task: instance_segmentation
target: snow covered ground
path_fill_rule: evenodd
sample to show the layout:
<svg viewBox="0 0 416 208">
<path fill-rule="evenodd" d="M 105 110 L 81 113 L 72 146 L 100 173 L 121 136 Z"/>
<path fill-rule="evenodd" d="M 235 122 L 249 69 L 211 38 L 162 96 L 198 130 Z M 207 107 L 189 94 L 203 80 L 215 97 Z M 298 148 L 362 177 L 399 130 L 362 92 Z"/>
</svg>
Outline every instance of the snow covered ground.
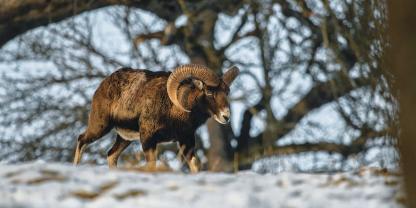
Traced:
<svg viewBox="0 0 416 208">
<path fill-rule="evenodd" d="M 150 173 L 116 170 L 109 171 L 106 167 L 98 166 L 86 166 L 74 167 L 68 164 L 54 164 L 34 162 L 14 165 L 0 164 L 0 207 L 95 207 L 99 208 L 112 207 L 173 208 L 202 207 L 216 208 L 220 207 L 231 208 L 236 207 L 241 208 L 312 207 L 320 208 L 325 207 L 363 207 L 367 208 L 378 207 L 402 207 L 405 197 L 401 190 L 401 178 L 396 174 L 374 169 L 366 169 L 356 172 L 351 172 L 331 174 L 308 174 L 288 172 L 276 174 L 259 174 L 252 172 L 243 172 L 232 174 L 203 172 L 193 175 L 174 172 L 166 173 Z"/>
</svg>

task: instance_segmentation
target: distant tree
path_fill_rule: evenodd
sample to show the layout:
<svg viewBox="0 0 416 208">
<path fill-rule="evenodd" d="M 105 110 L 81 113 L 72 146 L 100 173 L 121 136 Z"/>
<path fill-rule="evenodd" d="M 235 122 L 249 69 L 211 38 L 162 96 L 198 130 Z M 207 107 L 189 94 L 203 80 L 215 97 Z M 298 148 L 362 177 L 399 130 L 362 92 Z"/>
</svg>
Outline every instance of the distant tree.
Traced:
<svg viewBox="0 0 416 208">
<path fill-rule="evenodd" d="M 0 139 L 3 149 L 0 154 L 13 160 L 28 160 L 41 157 L 67 161 L 71 159 L 73 146 L 77 135 L 85 127 L 92 93 L 101 79 L 122 65 L 159 70 L 169 70 L 180 64 L 187 62 L 204 64 L 220 73 L 223 68 L 235 64 L 243 69 L 240 81 L 232 88 L 234 105 L 243 108 L 237 129 L 219 125 L 211 119 L 207 123 L 210 145 L 201 145 L 201 159 L 206 158 L 207 169 L 222 171 L 250 168 L 254 161 L 268 156 L 308 153 L 330 153 L 336 155 L 337 161 L 341 163 L 354 156 L 361 157 L 360 163 L 364 163 L 366 153 L 373 149 L 383 150 L 395 146 L 396 125 L 395 121 L 397 109 L 389 86 L 390 77 L 383 61 L 385 44 L 386 1 L 372 0 L 343 1 L 309 0 L 237 1 L 233 0 L 211 1 L 111 1 L 107 0 L 89 1 L 35 1 L 2 1 L 0 9 L 0 60 L 3 67 L 0 88 L 0 130 L 4 136 Z M 121 33 L 120 39 L 130 44 L 127 49 L 107 50 L 94 37 L 94 17 L 98 12 L 85 12 L 112 5 L 104 11 Z M 343 128 L 331 130 L 337 132 L 333 138 L 327 138 L 331 131 L 324 126 L 325 122 L 311 119 L 315 113 L 328 109 L 327 119 L 336 119 Z M 38 62 L 48 63 L 48 69 L 33 70 Z M 383 158 L 376 157 L 377 162 L 383 162 Z M 90 150 L 105 155 L 97 149 Z"/>
</svg>

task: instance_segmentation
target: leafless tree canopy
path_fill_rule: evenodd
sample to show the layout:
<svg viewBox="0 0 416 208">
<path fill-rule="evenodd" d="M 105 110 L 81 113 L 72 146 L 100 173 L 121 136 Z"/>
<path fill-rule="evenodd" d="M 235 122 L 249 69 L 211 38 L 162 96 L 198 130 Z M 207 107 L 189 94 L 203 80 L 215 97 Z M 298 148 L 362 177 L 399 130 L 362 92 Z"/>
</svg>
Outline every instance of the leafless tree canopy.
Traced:
<svg viewBox="0 0 416 208">
<path fill-rule="evenodd" d="M 375 163 L 384 166 L 395 162 L 396 106 L 389 85 L 391 79 L 383 59 L 384 52 L 388 44 L 384 34 L 386 27 L 386 2 L 377 0 L 320 0 L 208 1 L 117 1 L 111 0 L 83 1 L 12 1 L 0 0 L 0 132 L 1 158 L 11 161 L 21 161 L 42 158 L 48 160 L 71 161 L 77 135 L 85 128 L 92 94 L 101 80 L 121 66 L 125 66 L 155 70 L 170 70 L 178 65 L 191 62 L 205 65 L 219 72 L 232 65 L 237 65 L 242 71 L 232 90 L 233 126 L 221 126 L 210 119 L 200 133 L 199 156 L 209 170 L 226 170 L 250 168 L 258 159 L 274 157 L 290 159 L 292 155 L 311 159 L 317 164 L 308 168 L 332 170 L 358 166 L 362 164 Z M 90 159 L 103 158 L 106 151 L 99 145 L 89 150 Z M 306 169 L 294 160 L 290 160 L 301 170 Z M 112 139 L 108 139 L 100 145 L 108 147 Z"/>
</svg>

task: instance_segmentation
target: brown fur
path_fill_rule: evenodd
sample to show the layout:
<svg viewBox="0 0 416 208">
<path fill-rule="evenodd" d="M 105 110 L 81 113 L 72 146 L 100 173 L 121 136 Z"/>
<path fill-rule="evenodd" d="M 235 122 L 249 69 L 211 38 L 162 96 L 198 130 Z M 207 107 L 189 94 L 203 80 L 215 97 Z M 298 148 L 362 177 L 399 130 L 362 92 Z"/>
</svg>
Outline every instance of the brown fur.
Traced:
<svg viewBox="0 0 416 208">
<path fill-rule="evenodd" d="M 194 135 L 197 128 L 202 124 L 211 116 L 217 114 L 220 109 L 229 105 L 227 98 L 229 87 L 226 83 L 222 82 L 218 87 L 210 88 L 204 85 L 201 90 L 192 79 L 184 80 L 178 90 L 178 95 L 182 100 L 185 106 L 189 106 L 191 110 L 189 113 L 181 110 L 171 102 L 167 94 L 166 83 L 171 72 L 154 72 L 146 70 L 135 70 L 127 68 L 122 68 L 104 79 L 94 94 L 87 129 L 78 137 L 74 161 L 74 165 L 80 162 L 83 151 L 87 145 L 99 139 L 109 132 L 113 127 L 122 133 L 118 135 L 115 143 L 108 153 L 108 163 L 110 167 L 116 167 L 118 158 L 121 153 L 131 142 L 122 138 L 123 135 L 140 135 L 140 140 L 148 162 L 155 162 L 154 152 L 157 144 L 161 142 L 170 141 L 178 141 L 180 145 L 184 147 L 184 153 L 187 159 L 192 158 L 195 142 Z M 214 96 L 208 96 L 206 92 L 212 92 Z"/>
</svg>

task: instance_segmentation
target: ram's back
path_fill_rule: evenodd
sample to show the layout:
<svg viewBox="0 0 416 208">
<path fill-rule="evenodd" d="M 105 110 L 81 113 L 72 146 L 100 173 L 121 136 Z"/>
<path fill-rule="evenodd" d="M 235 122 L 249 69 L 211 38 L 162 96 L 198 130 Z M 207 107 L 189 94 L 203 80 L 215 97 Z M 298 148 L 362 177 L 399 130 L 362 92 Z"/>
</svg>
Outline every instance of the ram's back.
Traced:
<svg viewBox="0 0 416 208">
<path fill-rule="evenodd" d="M 115 120 L 124 120 L 137 119 L 145 102 L 154 101 L 153 94 L 159 94 L 155 91 L 167 91 L 161 87 L 166 85 L 166 81 L 169 76 L 170 72 L 154 72 L 147 70 L 136 70 L 128 68 L 123 68 L 116 71 L 104 79 L 95 93 L 93 99 L 93 104 L 99 102 L 108 110 L 109 115 Z M 163 93 L 165 92 L 158 92 Z"/>
</svg>

